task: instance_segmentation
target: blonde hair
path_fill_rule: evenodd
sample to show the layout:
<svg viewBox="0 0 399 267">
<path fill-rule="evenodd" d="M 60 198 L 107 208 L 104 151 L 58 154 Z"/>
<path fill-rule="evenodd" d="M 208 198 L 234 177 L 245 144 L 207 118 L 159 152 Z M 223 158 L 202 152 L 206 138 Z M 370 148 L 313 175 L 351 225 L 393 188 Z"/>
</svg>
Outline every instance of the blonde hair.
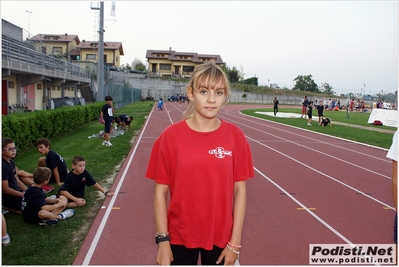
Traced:
<svg viewBox="0 0 399 267">
<path fill-rule="evenodd" d="M 228 80 L 227 76 L 223 70 L 213 61 L 209 61 L 196 67 L 186 88 L 187 92 L 190 90 L 194 90 L 198 88 L 203 87 L 214 88 L 218 83 L 222 83 L 225 89 L 225 99 L 224 104 L 227 104 L 229 102 L 231 95 L 231 91 L 230 84 Z M 191 101 L 189 101 L 189 105 L 183 114 L 183 119 L 187 119 L 192 117 L 194 113 L 194 103 Z"/>
</svg>

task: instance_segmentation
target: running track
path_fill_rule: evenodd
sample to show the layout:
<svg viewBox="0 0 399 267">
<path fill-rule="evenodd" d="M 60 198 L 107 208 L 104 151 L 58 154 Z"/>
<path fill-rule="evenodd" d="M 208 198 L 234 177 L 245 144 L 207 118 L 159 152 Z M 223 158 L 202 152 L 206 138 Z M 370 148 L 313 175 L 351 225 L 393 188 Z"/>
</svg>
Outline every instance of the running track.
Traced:
<svg viewBox="0 0 399 267">
<path fill-rule="evenodd" d="M 384 150 L 350 142 L 242 115 L 239 110 L 245 108 L 254 108 L 258 106 L 228 105 L 220 112 L 220 118 L 234 123 L 242 129 L 251 146 L 256 177 L 247 182 L 248 202 L 240 258 L 240 263 L 244 265 L 308 265 L 309 244 L 392 244 L 394 211 L 391 193 L 391 162 L 384 156 L 388 153 Z M 164 111 L 158 111 L 154 108 L 141 132 L 140 132 L 111 189 L 116 195 L 112 198 L 106 198 L 75 260 L 73 265 L 155 265 L 157 246 L 154 241 L 155 227 L 153 212 L 153 196 L 154 182 L 144 176 L 153 143 L 165 127 L 181 119 L 185 106 L 167 102 Z"/>
</svg>

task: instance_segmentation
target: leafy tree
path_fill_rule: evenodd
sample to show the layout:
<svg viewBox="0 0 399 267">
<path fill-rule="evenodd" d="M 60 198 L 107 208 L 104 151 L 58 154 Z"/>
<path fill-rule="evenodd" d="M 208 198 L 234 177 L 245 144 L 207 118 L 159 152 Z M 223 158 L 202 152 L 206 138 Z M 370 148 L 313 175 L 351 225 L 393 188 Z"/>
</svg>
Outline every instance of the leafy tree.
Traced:
<svg viewBox="0 0 399 267">
<path fill-rule="evenodd" d="M 321 84 L 322 92 L 325 94 L 329 95 L 333 95 L 336 93 L 333 90 L 333 89 L 329 83 L 323 83 Z"/>
<path fill-rule="evenodd" d="M 125 66 L 125 64 L 122 64 L 120 67 L 120 69 L 125 70 L 132 70 L 132 68 L 127 62 Z"/>
<path fill-rule="evenodd" d="M 136 58 L 135 58 L 131 65 L 131 66 L 133 70 L 144 71 L 146 70 L 146 66 L 145 65 L 140 59 Z"/>
<path fill-rule="evenodd" d="M 308 91 L 318 93 L 319 91 L 317 84 L 316 84 L 312 78 L 312 77 L 311 73 L 310 75 L 299 75 L 293 80 L 297 82 L 296 83 L 293 89 L 293 90 Z"/>
<path fill-rule="evenodd" d="M 226 64 L 222 64 L 221 67 L 224 72 L 225 72 L 231 83 L 237 82 L 241 79 L 241 75 L 240 73 L 234 65 L 233 68 L 231 68 L 227 65 Z"/>
<path fill-rule="evenodd" d="M 252 84 L 256 86 L 258 86 L 258 77 L 253 77 L 251 78 L 250 78 L 243 80 L 243 83 L 246 84 Z"/>
</svg>

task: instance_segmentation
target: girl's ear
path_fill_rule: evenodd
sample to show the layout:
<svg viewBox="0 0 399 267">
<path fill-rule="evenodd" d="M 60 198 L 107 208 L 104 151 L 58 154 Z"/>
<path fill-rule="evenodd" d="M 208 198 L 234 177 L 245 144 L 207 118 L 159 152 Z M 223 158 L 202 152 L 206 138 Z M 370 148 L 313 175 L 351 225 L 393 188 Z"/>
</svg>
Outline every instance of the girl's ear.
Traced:
<svg viewBox="0 0 399 267">
<path fill-rule="evenodd" d="M 193 88 L 191 86 L 187 86 L 186 89 L 186 94 L 188 97 L 190 101 L 192 101 L 193 93 Z"/>
</svg>

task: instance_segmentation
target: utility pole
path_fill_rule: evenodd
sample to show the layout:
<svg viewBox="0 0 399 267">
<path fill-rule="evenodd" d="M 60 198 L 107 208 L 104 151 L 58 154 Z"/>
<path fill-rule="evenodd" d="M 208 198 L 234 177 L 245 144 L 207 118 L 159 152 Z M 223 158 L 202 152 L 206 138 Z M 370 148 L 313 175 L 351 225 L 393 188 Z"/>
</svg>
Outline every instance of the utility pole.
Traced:
<svg viewBox="0 0 399 267">
<path fill-rule="evenodd" d="M 27 10 L 26 11 L 28 14 L 28 38 L 30 38 L 30 15 L 32 12 Z"/>
<path fill-rule="evenodd" d="M 98 56 L 98 63 L 97 82 L 97 102 L 104 101 L 105 94 L 104 89 L 104 42 L 103 38 L 104 28 L 104 2 L 100 2 L 100 7 L 91 7 L 92 10 L 100 10 L 99 29 L 98 31 L 99 35 Z"/>
</svg>

